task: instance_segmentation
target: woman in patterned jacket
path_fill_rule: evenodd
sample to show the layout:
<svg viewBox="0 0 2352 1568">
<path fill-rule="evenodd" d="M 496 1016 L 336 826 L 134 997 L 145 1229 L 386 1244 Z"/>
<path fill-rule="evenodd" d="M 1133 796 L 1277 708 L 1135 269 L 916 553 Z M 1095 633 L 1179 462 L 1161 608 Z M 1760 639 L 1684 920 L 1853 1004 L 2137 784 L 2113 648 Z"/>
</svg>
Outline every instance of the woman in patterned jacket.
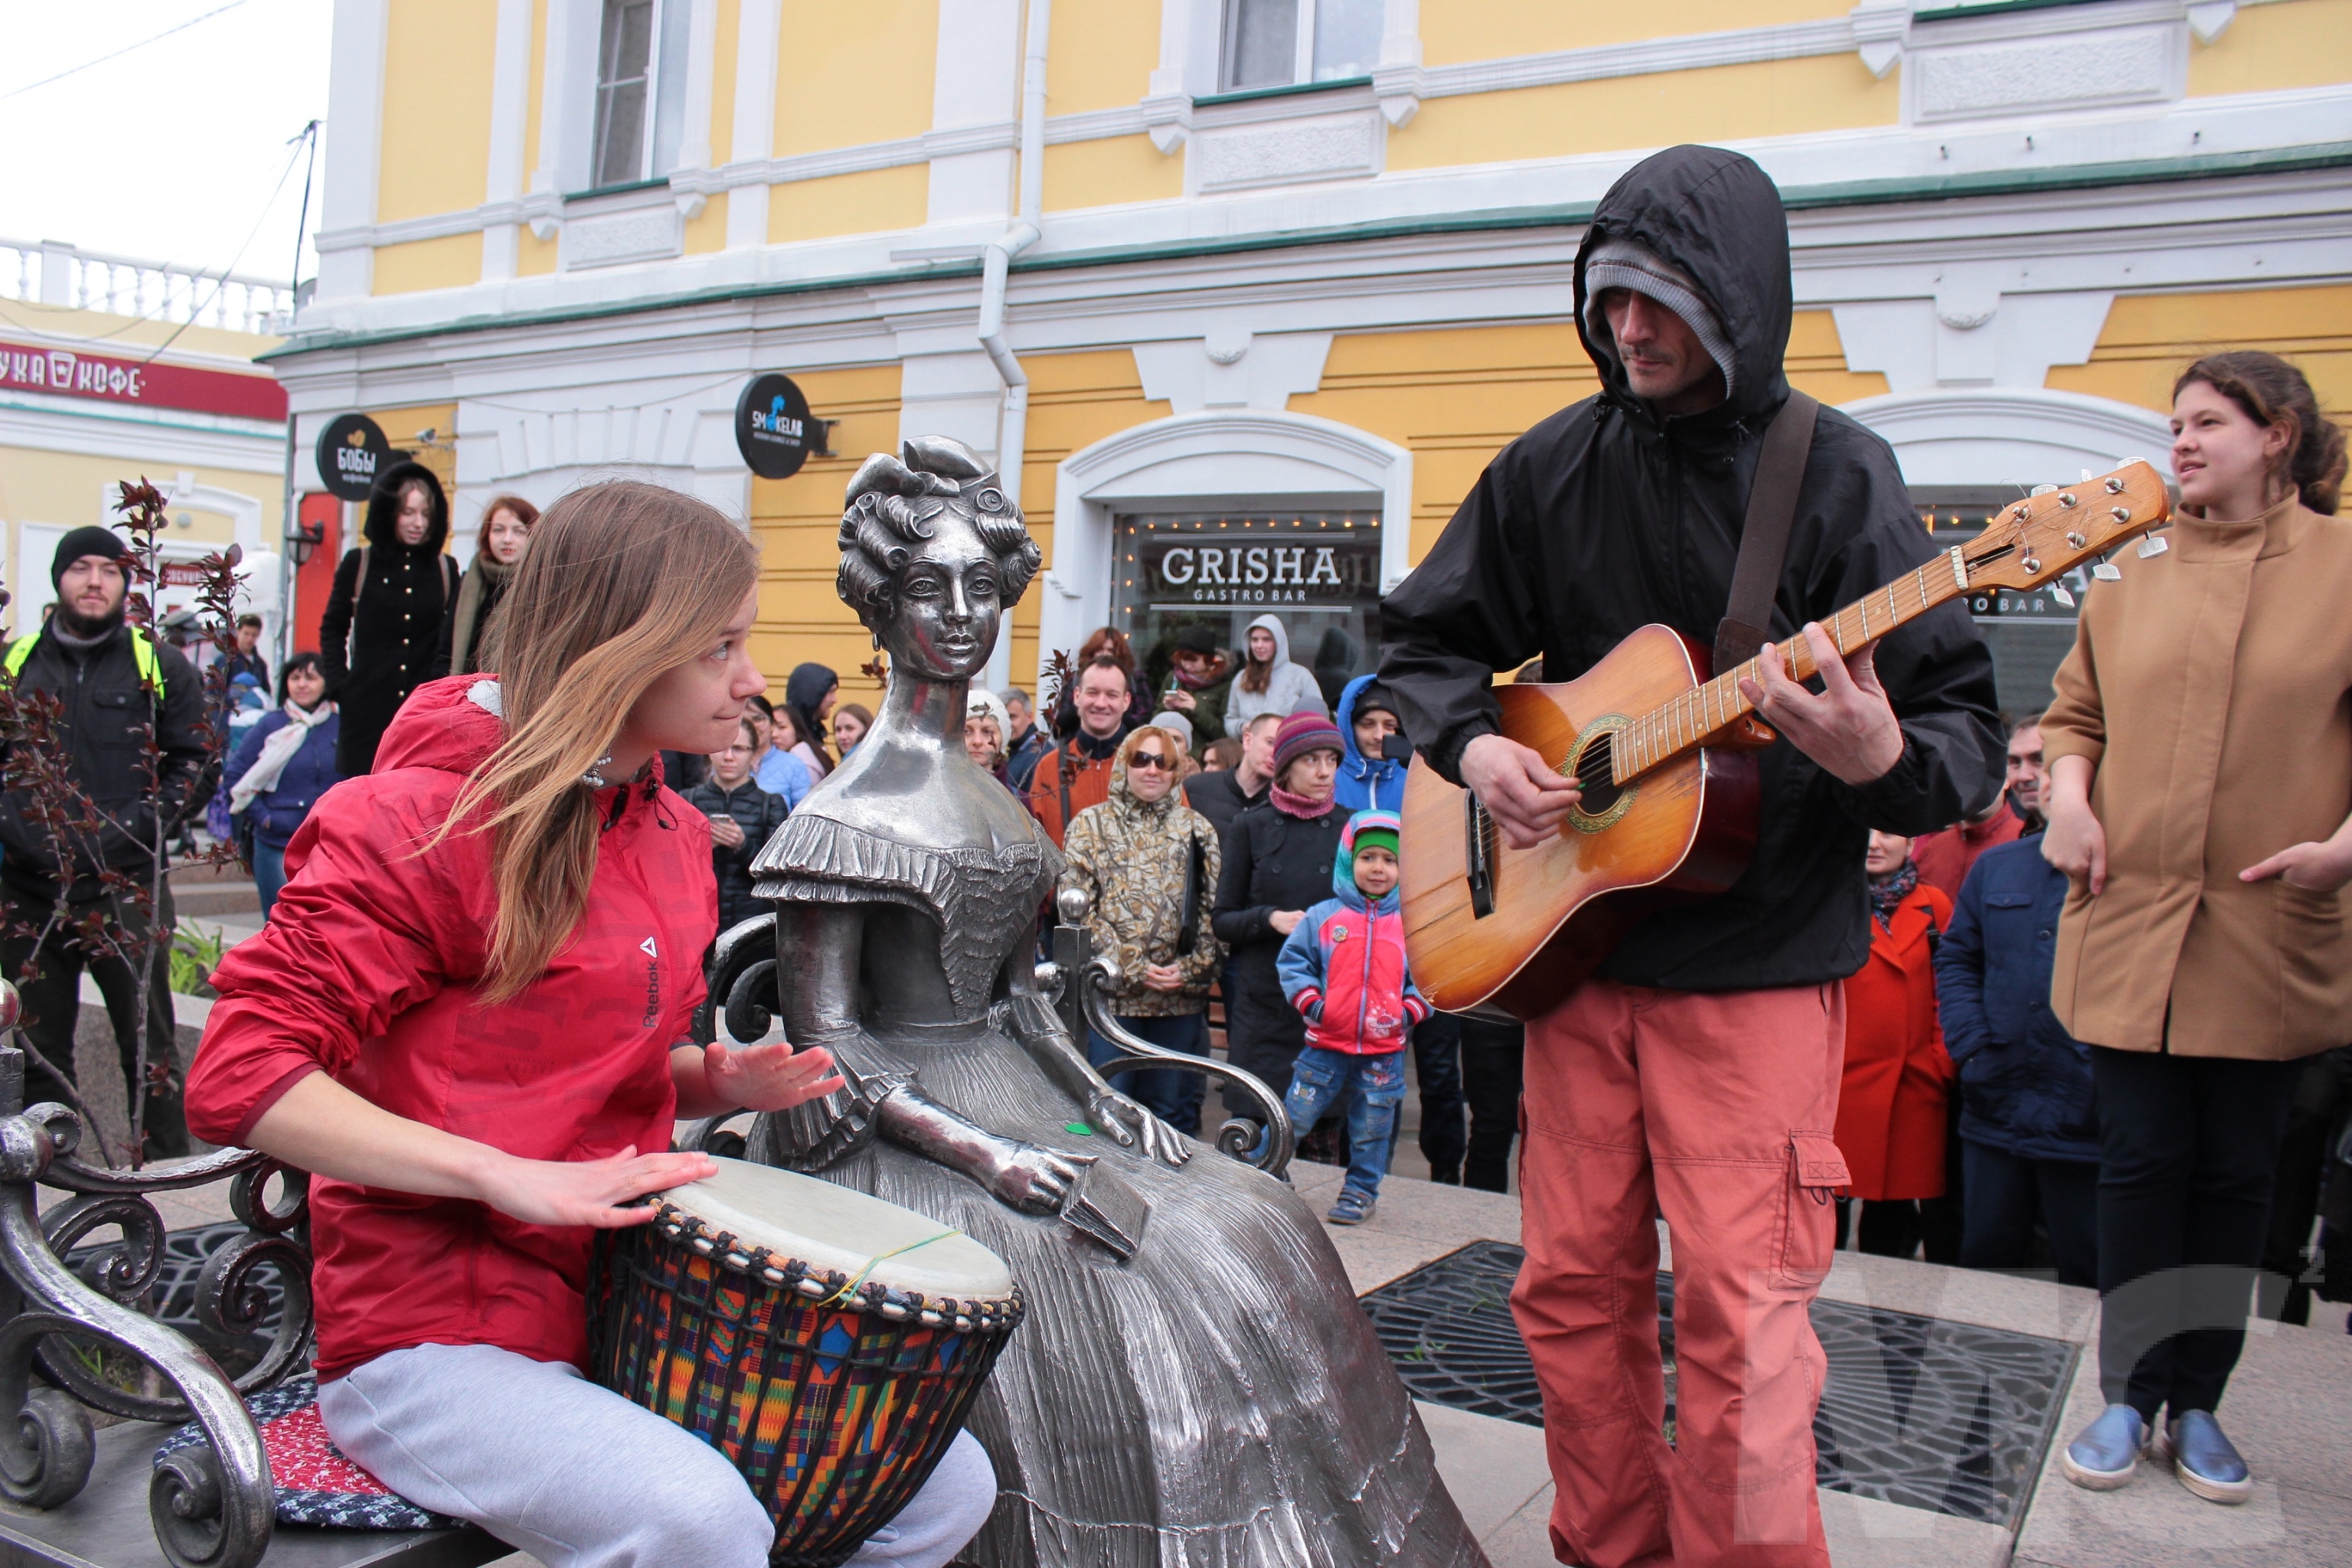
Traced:
<svg viewBox="0 0 2352 1568">
<path fill-rule="evenodd" d="M 1205 1008 L 1211 983 L 1222 963 L 1223 952 L 1209 925 L 1221 863 L 1215 826 L 1184 804 L 1176 787 L 1185 753 L 1181 740 L 1168 730 L 1148 725 L 1129 734 L 1114 761 L 1108 801 L 1079 813 L 1066 836 L 1062 888 L 1081 889 L 1091 901 L 1087 926 L 1095 947 L 1114 956 L 1121 976 L 1113 996 L 1115 1016 L 1127 1030 L 1162 1047 L 1199 1057 L 1208 1054 Z M 1125 1091 L 1180 1131 L 1198 1137 L 1205 1080 L 1192 1072 L 1155 1070 L 1126 1075 Z M 1108 1040 L 1089 1030 L 1088 1054 L 1097 1066 L 1121 1053 Z"/>
</svg>

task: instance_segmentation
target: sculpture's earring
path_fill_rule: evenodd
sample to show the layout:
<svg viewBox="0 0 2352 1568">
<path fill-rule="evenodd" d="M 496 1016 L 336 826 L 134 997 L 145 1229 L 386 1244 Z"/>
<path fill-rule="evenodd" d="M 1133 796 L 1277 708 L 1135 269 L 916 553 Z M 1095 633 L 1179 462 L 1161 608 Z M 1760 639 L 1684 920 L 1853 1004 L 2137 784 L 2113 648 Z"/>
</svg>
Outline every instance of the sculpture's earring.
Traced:
<svg viewBox="0 0 2352 1568">
<path fill-rule="evenodd" d="M 581 776 L 580 783 L 592 789 L 600 789 L 607 786 L 607 781 L 600 771 L 614 761 L 609 753 L 599 758 L 595 763 Z"/>
<path fill-rule="evenodd" d="M 882 649 L 883 642 L 877 632 L 871 634 L 871 641 L 873 649 L 877 652 Z"/>
</svg>

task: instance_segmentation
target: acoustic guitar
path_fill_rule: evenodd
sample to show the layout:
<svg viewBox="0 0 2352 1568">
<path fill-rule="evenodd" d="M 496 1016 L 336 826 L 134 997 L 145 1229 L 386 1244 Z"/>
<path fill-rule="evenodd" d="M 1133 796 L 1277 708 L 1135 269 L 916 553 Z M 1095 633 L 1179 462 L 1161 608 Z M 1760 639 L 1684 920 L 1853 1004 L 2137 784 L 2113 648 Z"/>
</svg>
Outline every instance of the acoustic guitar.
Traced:
<svg viewBox="0 0 2352 1568">
<path fill-rule="evenodd" d="M 1543 754 L 1580 784 L 1580 800 L 1559 832 L 1531 850 L 1510 847 L 1482 804 L 1416 759 L 1410 769 L 1403 805 L 1402 913 L 1412 974 L 1440 1010 L 1528 1019 L 1545 1013 L 1594 971 L 1630 927 L 1659 908 L 1719 894 L 1740 877 L 1756 844 L 1759 796 L 1754 754 L 1776 739 L 1738 690 L 1741 678 L 1761 682 L 1755 659 L 1706 679 L 1710 653 L 1670 628 L 1654 624 L 1633 632 L 1580 679 L 1566 682 L 1499 686 L 1503 734 Z M 1937 605 L 1976 592 L 2033 589 L 2169 520 L 2169 494 L 2156 469 L 2137 458 L 2104 477 L 2063 489 L 2046 486 L 2003 509 L 1979 536 L 1845 607 L 1822 626 L 1842 655 L 1850 655 Z M 1792 680 L 1816 673 L 1808 642 L 1794 637 L 1775 650 Z M 2141 552 L 2155 554 L 2165 542 L 2147 539 Z M 2074 599 L 2061 584 L 2051 590 L 2070 606 Z"/>
</svg>

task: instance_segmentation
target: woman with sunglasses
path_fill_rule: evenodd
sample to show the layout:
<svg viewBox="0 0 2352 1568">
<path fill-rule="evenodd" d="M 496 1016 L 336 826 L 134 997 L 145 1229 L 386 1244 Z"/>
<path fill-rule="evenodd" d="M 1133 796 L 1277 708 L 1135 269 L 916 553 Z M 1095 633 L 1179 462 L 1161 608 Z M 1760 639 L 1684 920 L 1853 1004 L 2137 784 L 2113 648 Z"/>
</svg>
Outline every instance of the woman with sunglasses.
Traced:
<svg viewBox="0 0 2352 1568">
<path fill-rule="evenodd" d="M 1222 963 L 1222 950 L 1210 928 L 1220 863 L 1218 836 L 1208 819 L 1188 807 L 1176 789 L 1185 752 L 1174 732 L 1151 725 L 1130 733 L 1114 758 L 1108 800 L 1078 813 L 1066 838 L 1063 889 L 1077 889 L 1091 900 L 1087 924 L 1095 951 L 1109 953 L 1118 964 L 1119 981 L 1112 992 L 1114 1016 L 1128 1031 L 1168 1048 L 1200 1057 L 1207 1054 L 1206 1010 L 1209 987 Z M 1123 1076 L 1118 1087 L 1179 1131 L 1198 1137 L 1204 1080 L 1189 1071 L 1152 1070 Z M 1097 1066 L 1121 1054 L 1109 1041 L 1090 1030 L 1087 1051 Z"/>
</svg>

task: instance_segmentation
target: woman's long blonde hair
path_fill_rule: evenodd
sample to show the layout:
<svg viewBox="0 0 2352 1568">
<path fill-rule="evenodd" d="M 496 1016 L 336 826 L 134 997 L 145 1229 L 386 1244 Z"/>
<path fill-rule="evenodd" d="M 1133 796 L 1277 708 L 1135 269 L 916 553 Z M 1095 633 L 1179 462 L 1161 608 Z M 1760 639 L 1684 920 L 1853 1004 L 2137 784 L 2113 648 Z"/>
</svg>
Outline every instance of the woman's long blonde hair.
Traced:
<svg viewBox="0 0 2352 1568">
<path fill-rule="evenodd" d="M 643 482 L 614 481 L 572 491 L 541 515 L 504 604 L 497 668 L 506 739 L 467 781 L 434 843 L 455 830 L 494 833 L 491 867 L 497 906 L 482 982 L 486 1002 L 509 1001 L 543 973 L 582 917 L 596 862 L 599 826 L 593 792 L 581 779 L 605 754 L 632 708 L 657 677 L 716 647 L 758 579 L 758 551 L 743 531 L 715 509 L 690 496 Z"/>
</svg>

